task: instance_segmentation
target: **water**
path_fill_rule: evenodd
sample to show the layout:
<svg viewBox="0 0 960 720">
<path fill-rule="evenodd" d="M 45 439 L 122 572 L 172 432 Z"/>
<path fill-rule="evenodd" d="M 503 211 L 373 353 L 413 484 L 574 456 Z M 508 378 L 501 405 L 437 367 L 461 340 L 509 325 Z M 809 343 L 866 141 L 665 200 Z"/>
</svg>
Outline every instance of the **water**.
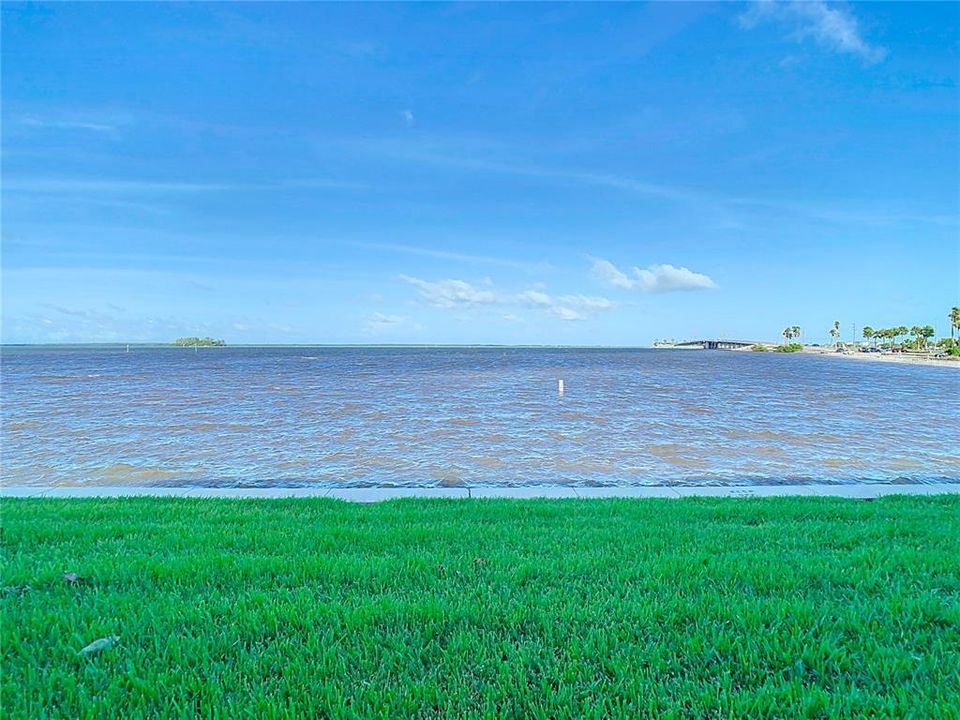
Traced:
<svg viewBox="0 0 960 720">
<path fill-rule="evenodd" d="M 293 348 L 131 349 L 7 348 L 2 353 L 2 477 L 5 484 L 101 484 L 241 486 L 390 486 L 738 484 L 820 482 L 960 482 L 960 374 L 952 369 L 863 362 L 827 357 L 730 352 L 600 349 L 447 348 Z M 562 377 L 566 392 L 559 398 L 556 385 Z"/>
</svg>

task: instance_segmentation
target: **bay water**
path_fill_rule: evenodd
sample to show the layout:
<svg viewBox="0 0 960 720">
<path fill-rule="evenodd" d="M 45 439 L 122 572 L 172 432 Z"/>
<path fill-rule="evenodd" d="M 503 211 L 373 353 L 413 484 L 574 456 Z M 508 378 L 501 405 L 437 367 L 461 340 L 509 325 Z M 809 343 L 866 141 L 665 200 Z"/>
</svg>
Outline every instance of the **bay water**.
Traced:
<svg viewBox="0 0 960 720">
<path fill-rule="evenodd" d="M 2 348 L 2 476 L 4 484 L 267 487 L 274 486 L 468 486 L 846 483 L 877 482 L 960 482 L 960 373 L 948 368 L 865 362 L 802 354 L 624 349 L 464 347 L 229 347 L 225 348 L 7 347 Z"/>
</svg>

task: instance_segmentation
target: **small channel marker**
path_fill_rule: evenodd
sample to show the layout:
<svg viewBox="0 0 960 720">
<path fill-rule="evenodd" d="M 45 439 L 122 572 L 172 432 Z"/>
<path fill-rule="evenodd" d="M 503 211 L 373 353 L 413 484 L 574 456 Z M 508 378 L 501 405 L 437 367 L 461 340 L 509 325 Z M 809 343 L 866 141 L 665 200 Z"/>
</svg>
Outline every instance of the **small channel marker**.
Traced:
<svg viewBox="0 0 960 720">
<path fill-rule="evenodd" d="M 564 380 L 559 378 L 558 383 L 558 396 L 563 398 L 564 394 Z"/>
</svg>

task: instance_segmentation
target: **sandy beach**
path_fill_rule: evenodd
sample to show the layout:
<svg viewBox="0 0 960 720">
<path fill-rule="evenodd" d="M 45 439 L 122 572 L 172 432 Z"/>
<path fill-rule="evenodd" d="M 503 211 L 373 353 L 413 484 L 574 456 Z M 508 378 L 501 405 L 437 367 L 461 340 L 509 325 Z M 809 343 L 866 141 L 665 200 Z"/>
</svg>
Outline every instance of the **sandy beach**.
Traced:
<svg viewBox="0 0 960 720">
<path fill-rule="evenodd" d="M 824 355 L 840 359 L 902 364 L 960 368 L 960 357 L 949 356 L 936 358 L 928 355 L 918 355 L 907 353 L 885 354 L 877 353 L 854 352 L 849 354 L 836 352 L 833 348 L 821 348 L 805 347 L 803 353 Z"/>
</svg>

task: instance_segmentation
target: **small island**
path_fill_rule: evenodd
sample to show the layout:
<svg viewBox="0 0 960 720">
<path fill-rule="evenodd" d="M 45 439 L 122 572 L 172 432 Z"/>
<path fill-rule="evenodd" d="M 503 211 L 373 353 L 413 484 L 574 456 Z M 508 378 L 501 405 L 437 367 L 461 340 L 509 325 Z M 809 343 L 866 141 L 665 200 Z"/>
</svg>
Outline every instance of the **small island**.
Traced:
<svg viewBox="0 0 960 720">
<path fill-rule="evenodd" d="M 176 339 L 173 344 L 179 347 L 222 347 L 226 345 L 225 341 L 221 339 L 215 339 L 207 337 L 203 338 L 195 337 L 185 337 Z"/>
</svg>

